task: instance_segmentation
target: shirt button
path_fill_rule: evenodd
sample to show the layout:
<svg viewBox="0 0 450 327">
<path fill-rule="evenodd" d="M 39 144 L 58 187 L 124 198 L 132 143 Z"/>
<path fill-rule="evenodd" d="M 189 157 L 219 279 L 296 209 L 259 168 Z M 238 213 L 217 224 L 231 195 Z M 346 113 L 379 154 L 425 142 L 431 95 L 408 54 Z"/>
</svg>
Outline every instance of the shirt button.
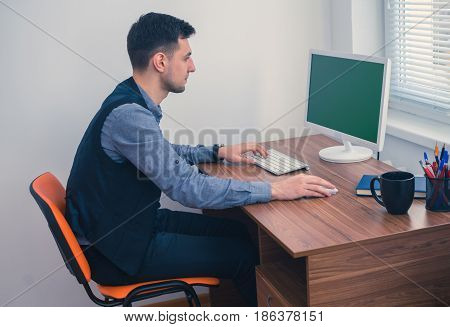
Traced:
<svg viewBox="0 0 450 327">
<path fill-rule="evenodd" d="M 175 160 L 175 164 L 179 164 L 179 160 Z"/>
</svg>

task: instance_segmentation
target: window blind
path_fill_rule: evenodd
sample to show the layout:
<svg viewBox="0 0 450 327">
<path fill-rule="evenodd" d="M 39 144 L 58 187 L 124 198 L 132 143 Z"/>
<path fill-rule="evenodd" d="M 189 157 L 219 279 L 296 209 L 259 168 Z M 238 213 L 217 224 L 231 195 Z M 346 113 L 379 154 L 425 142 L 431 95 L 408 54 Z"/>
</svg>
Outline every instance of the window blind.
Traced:
<svg viewBox="0 0 450 327">
<path fill-rule="evenodd" d="M 446 112 L 450 112 L 450 1 L 387 0 L 387 33 L 388 37 L 387 56 L 392 60 L 391 95 L 430 105 Z"/>
</svg>

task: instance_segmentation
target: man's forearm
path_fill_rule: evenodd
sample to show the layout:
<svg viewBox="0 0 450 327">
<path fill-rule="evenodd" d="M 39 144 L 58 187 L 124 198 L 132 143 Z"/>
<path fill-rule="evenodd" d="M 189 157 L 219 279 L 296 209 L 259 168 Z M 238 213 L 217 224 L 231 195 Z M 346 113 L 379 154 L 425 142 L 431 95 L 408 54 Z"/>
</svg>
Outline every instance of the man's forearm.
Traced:
<svg viewBox="0 0 450 327">
<path fill-rule="evenodd" d="M 191 164 L 194 164 L 206 162 L 213 162 L 214 160 L 212 147 L 208 147 L 201 145 L 194 146 L 186 145 L 171 144 L 172 148 L 177 152 L 177 154 Z"/>
</svg>

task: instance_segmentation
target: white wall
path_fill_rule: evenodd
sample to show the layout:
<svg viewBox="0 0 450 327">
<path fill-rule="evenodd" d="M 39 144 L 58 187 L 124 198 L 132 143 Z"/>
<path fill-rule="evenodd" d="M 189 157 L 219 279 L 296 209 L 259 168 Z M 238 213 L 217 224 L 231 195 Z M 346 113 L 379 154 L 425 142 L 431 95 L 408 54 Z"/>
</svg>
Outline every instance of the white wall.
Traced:
<svg viewBox="0 0 450 327">
<path fill-rule="evenodd" d="M 345 52 L 352 52 L 352 48 L 353 44 L 352 39 L 352 12 L 351 8 L 352 4 L 352 0 L 337 0 L 331 1 L 331 16 L 332 38 L 332 49 L 336 51 Z"/>
<path fill-rule="evenodd" d="M 383 4 L 384 0 L 336 0 L 331 2 L 332 40 L 332 49 L 338 51 L 360 54 L 380 56 L 384 56 L 384 8 Z"/>
<path fill-rule="evenodd" d="M 385 56 L 384 45 L 384 0 L 352 0 L 351 12 L 352 24 L 352 47 L 354 53 L 361 54 L 379 56 Z"/>
<path fill-rule="evenodd" d="M 165 116 L 162 127 L 172 132 L 187 127 L 197 135 L 204 128 L 264 128 L 304 99 L 307 56 L 309 48 L 331 49 L 330 1 L 287 0 L 281 1 L 209 1 L 205 0 L 175 1 L 48 1 L 10 1 L 5 1 L 13 10 L 0 4 L 0 108 L 2 116 L 0 123 L 1 172 L 0 207 L 0 257 L 2 276 L 0 284 L 0 305 L 25 306 L 70 306 L 91 305 L 90 301 L 64 267 L 60 269 L 62 261 L 43 217 L 28 192 L 28 185 L 34 177 L 46 171 L 52 171 L 65 185 L 76 148 L 87 125 L 103 100 L 116 84 L 130 75 L 130 67 L 126 51 L 126 35 L 130 26 L 141 14 L 151 11 L 168 13 L 189 21 L 199 31 L 191 40 L 197 72 L 191 77 L 185 94 L 170 96 L 162 105 Z M 285 131 L 292 127 L 298 128 L 303 116 L 303 106 L 299 107 L 273 125 Z"/>
</svg>

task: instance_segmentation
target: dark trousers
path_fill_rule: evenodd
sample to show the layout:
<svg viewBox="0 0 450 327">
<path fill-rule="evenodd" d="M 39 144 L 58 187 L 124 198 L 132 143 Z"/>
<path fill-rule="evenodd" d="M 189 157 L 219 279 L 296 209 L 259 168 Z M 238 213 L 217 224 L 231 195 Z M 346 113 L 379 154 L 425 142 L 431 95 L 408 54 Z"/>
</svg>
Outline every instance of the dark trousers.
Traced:
<svg viewBox="0 0 450 327">
<path fill-rule="evenodd" d="M 199 214 L 173 211 L 161 208 L 155 222 L 155 232 L 150 243 L 146 256 L 138 274 L 130 276 L 113 266 L 93 247 L 86 251 L 86 255 L 91 267 L 93 279 L 97 282 L 104 285 L 117 285 L 134 283 L 152 280 L 187 277 L 214 277 L 232 279 L 249 306 L 257 306 L 256 295 L 255 267 L 258 263 L 258 255 L 245 226 L 241 223 L 233 220 L 206 216 Z"/>
</svg>

